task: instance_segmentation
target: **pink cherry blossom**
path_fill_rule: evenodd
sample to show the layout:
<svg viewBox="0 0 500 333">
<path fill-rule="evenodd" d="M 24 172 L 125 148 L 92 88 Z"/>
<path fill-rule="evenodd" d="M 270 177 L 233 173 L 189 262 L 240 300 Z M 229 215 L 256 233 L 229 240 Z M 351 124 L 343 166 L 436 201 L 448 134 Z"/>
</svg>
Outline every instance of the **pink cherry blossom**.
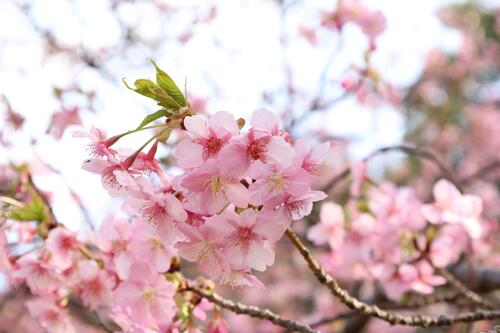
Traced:
<svg viewBox="0 0 500 333">
<path fill-rule="evenodd" d="M 224 172 L 236 175 L 241 175 L 245 173 L 253 162 L 258 161 L 265 163 L 273 163 L 285 168 L 291 165 L 295 154 L 291 145 L 284 139 L 288 139 L 288 135 L 279 129 L 278 124 L 278 120 L 273 113 L 265 109 L 259 109 L 254 113 L 251 123 L 252 127 L 247 134 L 233 137 L 227 145 L 221 150 L 218 160 Z"/>
<path fill-rule="evenodd" d="M 46 132 L 53 135 L 57 139 L 61 138 L 66 128 L 71 125 L 82 125 L 82 121 L 79 114 L 79 107 L 73 107 L 69 108 L 64 108 L 60 111 L 56 112 L 52 115 L 49 127 Z"/>
<path fill-rule="evenodd" d="M 438 235 L 431 243 L 429 253 L 429 257 L 432 261 L 433 264 L 439 267 L 445 267 L 458 261 L 461 255 L 468 247 L 470 239 L 467 233 L 460 225 L 454 224 L 449 224 L 442 227 Z"/>
<path fill-rule="evenodd" d="M 51 262 L 57 267 L 63 270 L 68 268 L 72 265 L 73 261 L 73 257 L 78 248 L 79 244 L 76 238 L 76 235 L 68 230 L 62 227 L 58 227 L 50 231 L 49 235 L 46 242 L 46 246 L 51 255 Z"/>
<path fill-rule="evenodd" d="M 116 286 L 115 278 L 105 271 L 98 267 L 95 261 L 87 261 L 79 262 L 78 271 L 78 284 L 75 286 L 76 292 L 82 300 L 84 304 L 94 311 L 100 306 L 109 306 L 112 304 L 113 296 L 112 289 Z"/>
<path fill-rule="evenodd" d="M 136 157 L 132 165 L 132 169 L 147 173 L 154 172 L 158 174 L 163 174 L 163 169 L 159 161 L 155 157 L 157 150 L 158 145 L 158 141 L 155 142 L 147 153 L 140 152 Z"/>
<path fill-rule="evenodd" d="M 396 269 L 393 274 L 383 285 L 387 296 L 393 300 L 399 300 L 404 293 L 410 291 L 414 291 L 425 294 L 429 294 L 433 292 L 433 287 L 445 284 L 447 280 L 440 276 L 433 275 L 433 270 L 429 263 L 424 262 L 420 262 L 416 265 L 403 264 Z"/>
<path fill-rule="evenodd" d="M 344 225 L 344 213 L 341 206 L 332 202 L 327 202 L 322 204 L 320 212 L 320 222 L 309 229 L 308 234 L 308 238 L 316 244 L 320 245 L 328 243 L 331 249 L 338 249 L 342 244 L 345 236 Z"/>
<path fill-rule="evenodd" d="M 369 207 L 371 211 L 380 223 L 384 225 L 384 229 L 391 231 L 405 229 L 416 231 L 423 229 L 426 224 L 421 212 L 422 204 L 415 194 L 414 190 L 408 187 L 397 187 L 393 184 L 388 182 L 384 182 L 373 188 L 368 191 L 369 201 Z"/>
<path fill-rule="evenodd" d="M 175 313 L 175 303 L 173 298 L 176 292 L 176 288 L 171 283 L 167 282 L 163 275 L 157 273 L 148 263 L 142 262 L 137 262 L 132 265 L 129 278 L 120 284 L 115 291 L 115 300 L 125 311 L 130 318 L 140 325 L 148 326 L 155 325 L 167 325 L 171 323 Z"/>
<path fill-rule="evenodd" d="M 295 158 L 299 165 L 306 171 L 312 175 L 317 175 L 320 173 L 320 169 L 323 162 L 327 157 L 330 150 L 330 143 L 326 142 L 315 146 L 314 148 L 310 148 L 308 142 L 304 139 L 298 139 L 294 145 L 294 149 L 296 154 Z"/>
<path fill-rule="evenodd" d="M 224 254 L 223 249 L 225 242 L 224 236 L 210 226 L 205 224 L 198 227 L 194 227 L 180 224 L 178 228 L 187 239 L 176 243 L 175 246 L 178 250 L 178 253 L 180 257 L 191 262 L 196 262 L 202 271 L 212 278 L 216 278 L 220 277 L 222 273 L 228 269 L 228 265 L 227 258 Z"/>
<path fill-rule="evenodd" d="M 43 328 L 44 327 L 48 332 L 55 333 L 72 333 L 76 331 L 72 323 L 67 310 L 56 304 L 55 300 L 48 298 L 38 298 L 27 301 L 26 305 L 31 315 L 37 319 Z"/>
<path fill-rule="evenodd" d="M 129 198 L 129 203 L 138 210 L 139 214 L 147 221 L 157 226 L 172 229 L 174 221 L 183 222 L 187 220 L 187 214 L 183 207 L 181 202 L 175 196 L 170 193 L 156 191 L 155 189 L 145 189 L 142 193 L 142 197 Z"/>
<path fill-rule="evenodd" d="M 62 283 L 63 278 L 57 270 L 44 258 L 39 258 L 39 253 L 30 253 L 17 260 L 17 266 L 14 270 L 12 275 L 14 279 L 20 280 L 24 280 L 33 294 L 42 295 L 53 293 L 59 288 L 63 286 Z"/>
<path fill-rule="evenodd" d="M 274 251 L 269 248 L 268 242 L 275 242 L 284 234 L 284 226 L 260 219 L 257 213 L 253 209 L 248 209 L 239 214 L 231 212 L 224 212 L 223 214 L 209 218 L 206 224 L 224 236 L 225 252 L 231 263 L 237 267 L 246 267 L 255 269 L 261 271 L 265 270 L 267 266 L 271 266 L 274 262 Z"/>
<path fill-rule="evenodd" d="M 128 222 L 126 220 L 113 218 L 112 216 L 108 216 L 102 224 L 100 228 L 93 236 L 93 241 L 99 249 L 109 256 L 109 259 L 112 263 L 111 268 L 116 271 L 120 278 L 124 279 L 128 276 L 130 268 L 134 260 L 129 248 L 130 246 L 130 242 L 133 236 L 133 226 Z"/>
<path fill-rule="evenodd" d="M 226 285 L 233 287 L 240 287 L 244 286 L 249 287 L 261 289 L 265 289 L 264 284 L 256 277 L 249 272 L 247 268 L 239 269 L 235 267 L 231 267 L 231 269 L 225 272 L 223 272 L 220 278 L 220 283 Z"/>
<path fill-rule="evenodd" d="M 430 205 L 425 205 L 422 209 L 425 218 L 430 222 L 436 224 L 447 223 L 458 224 L 462 225 L 472 238 L 479 238 L 482 232 L 481 220 L 482 206 L 482 199 L 474 195 L 462 195 L 453 184 L 445 180 L 440 180 L 435 184 L 433 189 L 434 199 L 434 204 Z"/>
<path fill-rule="evenodd" d="M 116 154 L 116 151 L 110 148 L 113 144 L 117 142 L 120 136 L 115 136 L 107 139 L 103 131 L 96 128 L 92 128 L 89 133 L 80 131 L 74 131 L 73 134 L 74 137 L 86 137 L 90 138 L 91 142 L 85 147 L 89 153 L 92 158 L 100 157 L 106 157 L 111 156 Z"/>
<path fill-rule="evenodd" d="M 211 160 L 204 163 L 202 167 L 184 175 L 181 181 L 181 186 L 185 188 L 187 191 L 200 194 L 199 203 L 204 211 L 210 214 L 218 213 L 227 203 L 232 203 L 238 207 L 246 208 L 250 200 L 247 188 L 241 183 L 239 178 L 232 177 L 221 170 L 220 165 L 215 160 Z"/>
<path fill-rule="evenodd" d="M 172 257 L 176 252 L 172 245 L 174 236 L 169 229 L 167 233 L 162 229 L 157 228 L 150 225 L 145 225 L 140 221 L 136 221 L 134 226 L 132 239 L 129 246 L 131 252 L 137 261 L 146 258 L 153 268 L 159 272 L 165 272 L 169 269 Z"/>
<path fill-rule="evenodd" d="M 265 207 L 272 208 L 282 204 L 287 196 L 298 196 L 303 195 L 308 192 L 311 182 L 311 177 L 306 171 L 299 167 L 291 167 L 284 169 L 275 164 L 266 164 L 259 162 L 253 166 L 249 175 L 257 180 L 249 186 L 249 190 L 251 197 L 251 203 L 254 205 L 264 205 Z"/>
<path fill-rule="evenodd" d="M 282 210 L 285 215 L 285 219 L 290 222 L 294 220 L 299 220 L 304 217 L 309 215 L 311 212 L 313 207 L 313 203 L 324 199 L 328 196 L 324 192 L 320 191 L 309 191 L 301 195 L 286 195 L 282 207 L 277 209 Z"/>
<path fill-rule="evenodd" d="M 350 21 L 360 26 L 362 30 L 370 39 L 371 43 L 385 30 L 386 20 L 384 16 L 380 11 L 376 11 L 368 8 L 360 0 L 350 0 L 346 1 L 342 1 L 337 13 L 340 19 L 341 24 L 343 24 Z"/>
<path fill-rule="evenodd" d="M 174 152 L 178 165 L 184 168 L 191 168 L 199 166 L 205 161 L 211 158 L 216 158 L 223 146 L 228 142 L 231 137 L 238 134 L 239 130 L 238 126 L 233 116 L 227 112 L 218 112 L 211 117 L 208 121 L 201 116 L 196 115 L 184 118 L 184 125 L 191 138 L 181 141 L 176 147 Z"/>
</svg>

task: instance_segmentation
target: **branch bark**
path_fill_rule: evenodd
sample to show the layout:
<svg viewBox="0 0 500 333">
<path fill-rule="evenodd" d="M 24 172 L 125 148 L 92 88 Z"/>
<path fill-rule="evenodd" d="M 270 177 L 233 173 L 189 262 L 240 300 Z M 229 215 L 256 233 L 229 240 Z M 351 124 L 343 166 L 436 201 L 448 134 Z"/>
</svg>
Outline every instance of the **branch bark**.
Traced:
<svg viewBox="0 0 500 333">
<path fill-rule="evenodd" d="M 472 322 L 482 320 L 487 320 L 500 318 L 500 310 L 480 310 L 452 315 L 431 316 L 419 315 L 407 316 L 383 310 L 377 306 L 367 304 L 353 297 L 344 289 L 328 274 L 323 269 L 292 229 L 288 228 L 286 234 L 305 260 L 319 282 L 327 286 L 333 295 L 350 308 L 369 316 L 373 316 L 392 324 L 422 327 L 437 326 L 445 326 L 460 322 Z"/>
<path fill-rule="evenodd" d="M 320 333 L 307 325 L 306 325 L 294 320 L 285 319 L 267 309 L 262 309 L 255 306 L 251 306 L 225 299 L 217 294 L 191 286 L 186 289 L 191 291 L 208 300 L 213 303 L 238 314 L 245 314 L 256 318 L 268 320 L 275 324 L 291 331 L 295 331 L 303 333 Z"/>
<path fill-rule="evenodd" d="M 462 191 L 461 184 L 453 172 L 431 151 L 426 149 L 408 145 L 401 145 L 389 146 L 381 148 L 372 153 L 362 160 L 366 162 L 379 155 L 387 152 L 394 151 L 400 151 L 405 153 L 411 155 L 419 156 L 432 162 L 439 168 L 443 177 L 444 177 L 454 184 L 458 189 Z M 347 167 L 330 181 L 323 189 L 323 190 L 327 191 L 337 184 L 339 182 L 350 174 L 350 167 Z"/>
<path fill-rule="evenodd" d="M 450 285 L 451 285 L 458 291 L 468 299 L 477 304 L 490 309 L 495 308 L 495 305 L 491 302 L 489 300 L 485 299 L 475 292 L 469 289 L 458 279 L 452 274 L 445 269 L 440 267 L 435 266 L 429 259 L 429 262 L 436 271 L 439 274 L 445 278 Z"/>
</svg>

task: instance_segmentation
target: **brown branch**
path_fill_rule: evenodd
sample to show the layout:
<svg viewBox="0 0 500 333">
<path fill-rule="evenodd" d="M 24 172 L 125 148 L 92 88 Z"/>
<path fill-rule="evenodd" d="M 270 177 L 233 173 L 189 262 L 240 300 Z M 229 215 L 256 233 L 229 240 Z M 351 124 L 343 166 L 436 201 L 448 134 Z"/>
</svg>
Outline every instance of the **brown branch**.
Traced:
<svg viewBox="0 0 500 333">
<path fill-rule="evenodd" d="M 495 310 L 491 311 L 485 310 L 480 310 L 453 315 L 430 316 L 420 315 L 407 316 L 383 310 L 377 306 L 367 304 L 353 297 L 344 289 L 328 274 L 323 269 L 292 229 L 288 228 L 286 234 L 303 257 L 319 282 L 327 286 L 333 295 L 350 308 L 369 316 L 373 316 L 392 324 L 423 327 L 436 326 L 445 326 L 460 322 L 472 322 L 482 320 L 487 320 L 500 318 L 500 310 Z"/>
<path fill-rule="evenodd" d="M 468 299 L 477 304 L 490 309 L 495 308 L 494 304 L 488 300 L 485 299 L 478 294 L 473 291 L 469 289 L 458 279 L 452 274 L 445 269 L 440 267 L 435 266 L 429 259 L 429 262 L 437 273 L 444 277 L 451 286 L 452 286 L 464 296 Z"/>
<path fill-rule="evenodd" d="M 377 156 L 384 153 L 392 151 L 400 151 L 405 153 L 411 155 L 419 156 L 432 162 L 439 168 L 443 176 L 450 181 L 455 185 L 461 190 L 461 185 L 452 171 L 431 151 L 426 149 L 408 145 L 401 145 L 389 146 L 381 148 L 377 150 L 365 157 L 362 161 L 367 162 Z M 330 181 L 323 189 L 326 190 L 330 189 L 343 179 L 350 175 L 351 172 L 350 167 L 347 167 Z"/>
<path fill-rule="evenodd" d="M 191 291 L 208 300 L 213 303 L 238 314 L 245 314 L 257 318 L 268 320 L 277 325 L 290 330 L 305 333 L 320 333 L 309 326 L 298 322 L 294 320 L 285 319 L 267 309 L 262 309 L 258 307 L 245 305 L 241 303 L 225 299 L 217 294 L 195 287 L 189 286 L 187 290 Z"/>
<path fill-rule="evenodd" d="M 471 274 L 472 274 L 476 283 L 474 288 L 468 288 L 478 292 L 491 292 L 489 291 L 500 289 L 500 269 L 496 269 L 485 267 L 476 267 L 473 271 L 469 266 L 465 264 L 461 264 L 451 269 L 452 274 L 459 279 L 462 283 L 466 283 L 470 278 Z"/>
<path fill-rule="evenodd" d="M 460 182 L 463 186 L 469 183 L 477 178 L 484 176 L 484 175 L 489 173 L 500 167 L 500 160 L 494 160 L 494 161 L 488 164 L 469 175 L 461 179 Z"/>
</svg>

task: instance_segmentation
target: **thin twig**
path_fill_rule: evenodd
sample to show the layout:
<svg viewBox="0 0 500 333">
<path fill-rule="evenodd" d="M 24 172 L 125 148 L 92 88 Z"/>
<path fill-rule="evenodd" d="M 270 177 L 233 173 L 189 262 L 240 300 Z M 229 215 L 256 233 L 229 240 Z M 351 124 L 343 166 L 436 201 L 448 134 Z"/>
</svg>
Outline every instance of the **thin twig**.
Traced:
<svg viewBox="0 0 500 333">
<path fill-rule="evenodd" d="M 422 315 L 407 316 L 383 310 L 377 306 L 367 304 L 353 297 L 344 289 L 328 274 L 323 269 L 292 229 L 288 228 L 286 234 L 303 257 L 314 274 L 320 283 L 326 285 L 333 295 L 350 308 L 360 312 L 365 315 L 376 317 L 392 324 L 423 327 L 436 326 L 445 326 L 460 322 L 472 322 L 482 320 L 487 320 L 500 318 L 500 310 L 479 310 L 472 312 L 467 312 L 455 315 L 428 316 Z"/>
<path fill-rule="evenodd" d="M 257 318 L 268 320 L 277 325 L 290 330 L 305 333 L 320 333 L 309 326 L 298 322 L 294 320 L 285 319 L 267 309 L 262 309 L 258 307 L 245 305 L 241 303 L 225 299 L 217 294 L 195 287 L 188 287 L 187 290 L 191 291 L 208 300 L 213 303 L 238 314 L 245 314 Z"/>
<path fill-rule="evenodd" d="M 461 185 L 452 171 L 431 151 L 426 149 L 408 145 L 403 144 L 399 145 L 389 146 L 383 147 L 377 150 L 365 157 L 362 161 L 367 162 L 377 156 L 384 153 L 392 151 L 400 151 L 405 153 L 411 155 L 419 156 L 432 162 L 439 168 L 443 176 L 450 181 L 461 190 Z M 324 186 L 323 190 L 328 190 L 335 186 L 339 182 L 345 178 L 350 175 L 351 171 L 350 167 L 347 167 L 331 180 L 328 184 Z"/>
<path fill-rule="evenodd" d="M 495 307 L 493 303 L 485 299 L 478 294 L 473 291 L 469 289 L 459 280 L 452 274 L 445 269 L 440 267 L 435 266 L 429 259 L 429 262 L 437 273 L 445 278 L 450 285 L 451 285 L 464 296 L 468 299 L 477 304 L 487 308 L 491 309 Z"/>
<path fill-rule="evenodd" d="M 489 173 L 500 167 L 500 160 L 494 160 L 494 161 L 488 164 L 469 175 L 461 179 L 460 182 L 463 185 L 465 185 L 479 177 L 484 176 L 484 175 Z"/>
</svg>

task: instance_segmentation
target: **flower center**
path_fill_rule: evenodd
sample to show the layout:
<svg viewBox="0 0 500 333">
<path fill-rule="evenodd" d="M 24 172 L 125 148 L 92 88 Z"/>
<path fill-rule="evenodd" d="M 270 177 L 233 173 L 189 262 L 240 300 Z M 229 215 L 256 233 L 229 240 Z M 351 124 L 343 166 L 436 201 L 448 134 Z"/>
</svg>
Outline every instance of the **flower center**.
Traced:
<svg viewBox="0 0 500 333">
<path fill-rule="evenodd" d="M 293 214 L 300 215 L 302 208 L 306 206 L 306 201 L 304 200 L 298 200 L 296 201 L 287 203 L 286 206 L 289 212 L 293 215 Z"/>
<path fill-rule="evenodd" d="M 152 301 L 155 295 L 155 291 L 152 287 L 148 286 L 147 286 L 142 289 L 142 296 L 147 302 Z"/>
<path fill-rule="evenodd" d="M 277 189 L 281 189 L 284 188 L 285 183 L 283 178 L 278 174 L 273 172 L 269 175 L 268 180 L 272 187 Z"/>
<path fill-rule="evenodd" d="M 253 161 L 262 159 L 263 155 L 267 150 L 262 140 L 261 139 L 257 139 L 249 144 L 247 147 L 247 154 L 251 159 Z"/>
<path fill-rule="evenodd" d="M 224 188 L 226 184 L 224 177 L 220 176 L 214 176 L 211 181 L 210 184 L 211 189 L 213 196 L 215 196 L 221 192 Z"/>
<path fill-rule="evenodd" d="M 155 224 L 161 221 L 165 214 L 165 208 L 158 203 L 159 202 L 153 201 L 154 202 L 149 201 L 144 204 L 139 210 L 142 215 L 150 222 L 154 224 Z"/>
<path fill-rule="evenodd" d="M 71 236 L 64 236 L 60 241 L 60 247 L 63 249 L 68 251 L 69 250 L 73 249 L 74 245 L 74 238 Z"/>
<path fill-rule="evenodd" d="M 196 255 L 197 260 L 200 264 L 201 263 L 207 262 L 210 255 L 214 250 L 214 246 L 210 243 L 206 241 L 201 241 L 203 242 L 198 251 Z"/>
<path fill-rule="evenodd" d="M 152 249 L 155 251 L 163 249 L 164 247 L 160 239 L 156 237 L 151 237 L 150 240 L 150 244 Z"/>
<path fill-rule="evenodd" d="M 99 280 L 97 279 L 98 278 L 94 279 L 89 282 L 88 283 L 87 288 L 90 293 L 96 295 L 100 294 L 102 288 L 101 288 L 102 286 Z"/>
<path fill-rule="evenodd" d="M 253 233 L 251 229 L 249 228 L 239 228 L 235 233 L 233 237 L 234 237 L 234 242 L 233 246 L 239 246 L 248 247 L 248 246 L 250 242 L 253 238 Z"/>
<path fill-rule="evenodd" d="M 215 137 L 210 137 L 212 138 L 204 139 L 202 143 L 203 145 L 203 159 L 206 160 L 218 154 L 222 146 L 222 142 L 219 138 Z"/>
</svg>

